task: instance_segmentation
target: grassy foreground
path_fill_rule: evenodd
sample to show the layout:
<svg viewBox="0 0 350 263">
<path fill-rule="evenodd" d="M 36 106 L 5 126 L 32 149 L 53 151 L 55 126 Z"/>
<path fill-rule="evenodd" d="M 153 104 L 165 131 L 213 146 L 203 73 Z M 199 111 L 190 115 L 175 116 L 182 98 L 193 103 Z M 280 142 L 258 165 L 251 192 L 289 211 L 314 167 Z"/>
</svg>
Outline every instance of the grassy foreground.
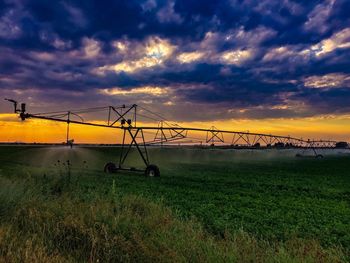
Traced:
<svg viewBox="0 0 350 263">
<path fill-rule="evenodd" d="M 340 262 L 345 261 L 345 256 L 339 248 L 333 248 L 323 249 L 318 242 L 310 240 L 292 239 L 282 243 L 278 242 L 273 243 L 259 240 L 241 231 L 219 238 L 210 234 L 203 229 L 202 225 L 194 220 L 179 220 L 170 209 L 166 208 L 162 205 L 151 202 L 145 198 L 132 195 L 121 196 L 116 194 L 112 185 L 106 197 L 102 199 L 90 196 L 88 201 L 77 197 L 66 180 L 41 182 L 31 179 L 27 179 L 22 183 L 16 183 L 2 178 L 0 195 L 1 209 L 0 248 L 0 260 L 4 262 L 98 262 L 152 262 L 156 261 L 167 262 L 316 262 Z"/>
<path fill-rule="evenodd" d="M 284 217 L 278 209 L 285 211 L 290 208 L 272 206 L 270 211 L 260 212 L 266 207 L 258 202 L 266 202 L 266 198 L 274 198 L 272 192 L 277 190 L 270 185 L 284 185 L 284 188 L 276 192 L 278 199 L 294 200 L 295 195 L 317 199 L 312 204 L 328 210 L 325 193 L 333 195 L 336 203 L 344 199 L 340 185 L 347 188 L 347 177 L 337 173 L 333 166 L 333 183 L 328 182 L 322 175 L 322 163 L 317 163 L 318 169 L 310 165 L 310 161 L 300 163 L 304 168 L 300 177 L 295 175 L 295 168 L 287 162 L 282 165 L 271 167 L 257 163 L 240 161 L 240 171 L 235 172 L 236 163 L 230 165 L 218 162 L 201 170 L 195 159 L 188 168 L 186 163 L 169 165 L 164 170 L 160 180 L 128 175 L 104 175 L 87 166 L 83 160 L 80 168 L 68 168 L 68 164 L 58 164 L 50 158 L 51 166 L 41 165 L 46 161 L 33 153 L 39 153 L 41 149 L 27 149 L 23 150 L 2 148 L 0 159 L 0 262 L 152 262 L 157 261 L 170 262 L 346 262 L 349 258 L 346 230 L 347 226 L 336 221 L 339 214 L 346 218 L 349 214 L 346 205 L 343 209 L 324 219 L 326 224 L 311 225 L 319 220 L 316 210 L 310 210 L 308 215 L 303 218 L 304 226 L 313 226 L 315 232 L 306 229 L 306 236 L 301 232 L 280 235 L 281 230 L 295 227 L 300 220 Z M 254 214 L 250 207 L 239 206 L 240 202 L 253 203 L 256 210 L 255 224 L 247 222 L 241 229 L 229 216 L 232 211 L 231 198 L 237 199 L 237 192 L 242 198 L 235 203 L 236 209 L 240 209 L 233 218 L 249 213 L 250 216 Z M 282 219 L 272 227 L 266 227 L 261 220 L 272 213 L 281 214 Z M 268 172 L 289 169 L 293 174 L 287 174 L 283 184 Z M 303 177 L 317 185 L 318 192 L 313 188 L 300 188 L 298 184 L 306 184 L 298 181 Z M 328 228 L 337 235 L 334 239 L 323 239 L 318 231 Z M 307 175 L 313 174 L 313 169 L 317 170 L 321 178 L 311 180 Z M 301 202 L 298 198 L 292 205 L 299 204 L 307 207 L 310 201 Z M 266 176 L 260 179 L 256 177 L 257 170 Z M 335 225 L 328 225 L 328 220 L 333 216 Z M 332 160 L 339 167 L 344 161 Z M 220 179 L 224 183 L 214 192 Z M 291 220 L 291 227 L 282 223 L 287 220 Z M 110 150 L 97 150 L 106 155 Z M 215 200 L 228 207 L 219 206 Z M 327 200 L 330 205 L 334 205 L 333 200 Z M 77 157 L 69 156 L 77 163 Z M 326 191 L 321 188 L 332 185 Z M 252 196 L 252 192 L 257 192 L 259 196 Z M 258 185 L 253 184 L 254 175 Z M 179 176 L 174 174 L 181 169 Z M 229 183 L 230 188 L 222 187 Z M 231 174 L 236 175 L 229 180 Z M 301 207 L 302 214 L 305 207 Z"/>
</svg>

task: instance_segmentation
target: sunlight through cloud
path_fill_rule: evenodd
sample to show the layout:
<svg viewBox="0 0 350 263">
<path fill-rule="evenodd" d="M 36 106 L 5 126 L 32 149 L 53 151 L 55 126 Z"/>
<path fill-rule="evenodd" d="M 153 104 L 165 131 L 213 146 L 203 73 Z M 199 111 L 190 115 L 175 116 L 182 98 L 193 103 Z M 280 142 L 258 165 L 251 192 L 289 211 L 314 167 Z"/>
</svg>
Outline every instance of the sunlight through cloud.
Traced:
<svg viewBox="0 0 350 263">
<path fill-rule="evenodd" d="M 230 51 L 226 52 L 221 55 L 221 58 L 225 63 L 230 64 L 239 65 L 243 63 L 249 59 L 252 55 L 251 51 L 247 50 L 236 50 L 234 51 Z"/>
<path fill-rule="evenodd" d="M 306 87 L 315 88 L 337 88 L 350 87 L 350 76 L 349 76 L 345 74 L 335 73 L 325 75 L 321 76 L 311 76 L 304 79 L 304 84 Z"/>
<path fill-rule="evenodd" d="M 101 94 L 108 95 L 129 95 L 146 94 L 150 95 L 157 96 L 165 95 L 169 93 L 169 89 L 167 88 L 159 87 L 145 86 L 143 87 L 133 88 L 129 90 L 125 90 L 120 88 L 102 89 L 100 92 Z"/>
<path fill-rule="evenodd" d="M 195 51 L 196 52 L 188 52 L 182 53 L 177 56 L 177 60 L 178 60 L 182 63 L 190 63 L 194 61 L 200 60 L 204 55 L 204 53 Z"/>
<path fill-rule="evenodd" d="M 175 48 L 174 46 L 169 43 L 169 41 L 162 39 L 158 37 L 153 37 L 148 39 L 147 43 L 139 47 L 138 46 L 138 50 L 134 50 L 135 53 L 140 53 L 140 55 L 137 59 L 129 60 L 126 58 L 124 61 L 114 65 L 107 65 L 93 70 L 93 73 L 100 75 L 104 75 L 107 71 L 122 72 L 126 72 L 130 73 L 147 68 L 149 68 L 163 64 L 172 54 Z M 125 51 L 127 48 L 125 44 L 120 42 L 116 42 L 116 47 L 122 51 Z"/>
</svg>

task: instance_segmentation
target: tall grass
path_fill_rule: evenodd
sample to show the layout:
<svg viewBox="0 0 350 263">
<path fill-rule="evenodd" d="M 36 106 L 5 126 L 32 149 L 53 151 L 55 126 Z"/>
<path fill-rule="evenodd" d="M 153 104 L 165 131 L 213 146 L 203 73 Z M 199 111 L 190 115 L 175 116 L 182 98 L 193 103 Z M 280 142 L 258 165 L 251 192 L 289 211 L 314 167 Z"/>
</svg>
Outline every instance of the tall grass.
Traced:
<svg viewBox="0 0 350 263">
<path fill-rule="evenodd" d="M 151 202 L 145 197 L 134 195 L 118 195 L 114 181 L 105 197 L 96 196 L 86 199 L 77 197 L 74 193 L 79 186 L 72 187 L 70 178 L 46 178 L 42 180 L 30 179 L 20 182 L 1 178 L 0 197 L 1 214 L 0 237 L 0 261 L 7 262 L 346 262 L 346 256 L 340 247 L 323 249 L 317 241 L 310 240 L 292 239 L 286 242 L 269 242 L 258 239 L 242 231 L 220 237 L 208 233 L 199 222 L 194 219 L 185 220 L 178 218 L 174 212 L 160 203 Z"/>
</svg>

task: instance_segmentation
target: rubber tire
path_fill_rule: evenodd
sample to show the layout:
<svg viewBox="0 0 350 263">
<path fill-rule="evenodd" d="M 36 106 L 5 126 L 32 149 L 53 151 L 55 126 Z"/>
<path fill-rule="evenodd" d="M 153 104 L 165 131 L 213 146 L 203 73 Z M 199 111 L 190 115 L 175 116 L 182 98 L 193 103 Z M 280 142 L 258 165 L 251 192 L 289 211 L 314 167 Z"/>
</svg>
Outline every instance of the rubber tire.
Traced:
<svg viewBox="0 0 350 263">
<path fill-rule="evenodd" d="M 111 162 L 110 162 L 106 164 L 104 168 L 104 172 L 107 173 L 113 173 L 117 172 L 117 168 L 115 164 Z"/>
<path fill-rule="evenodd" d="M 152 165 L 152 164 L 148 166 L 145 171 L 145 176 L 150 177 L 160 177 L 160 172 L 159 168 L 155 165 Z"/>
</svg>

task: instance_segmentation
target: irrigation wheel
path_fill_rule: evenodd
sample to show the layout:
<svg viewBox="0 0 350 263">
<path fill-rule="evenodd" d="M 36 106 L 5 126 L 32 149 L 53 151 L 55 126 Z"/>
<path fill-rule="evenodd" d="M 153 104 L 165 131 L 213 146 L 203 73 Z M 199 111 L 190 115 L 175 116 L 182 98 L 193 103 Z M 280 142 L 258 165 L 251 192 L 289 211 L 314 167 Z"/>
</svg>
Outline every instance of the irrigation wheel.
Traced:
<svg viewBox="0 0 350 263">
<path fill-rule="evenodd" d="M 153 164 L 149 165 L 148 165 L 145 171 L 145 176 L 150 177 L 160 177 L 160 172 L 159 168 L 155 165 L 151 165 Z"/>
<path fill-rule="evenodd" d="M 104 168 L 104 172 L 107 173 L 115 173 L 117 172 L 117 168 L 115 164 L 111 162 L 110 162 L 106 164 Z"/>
</svg>

